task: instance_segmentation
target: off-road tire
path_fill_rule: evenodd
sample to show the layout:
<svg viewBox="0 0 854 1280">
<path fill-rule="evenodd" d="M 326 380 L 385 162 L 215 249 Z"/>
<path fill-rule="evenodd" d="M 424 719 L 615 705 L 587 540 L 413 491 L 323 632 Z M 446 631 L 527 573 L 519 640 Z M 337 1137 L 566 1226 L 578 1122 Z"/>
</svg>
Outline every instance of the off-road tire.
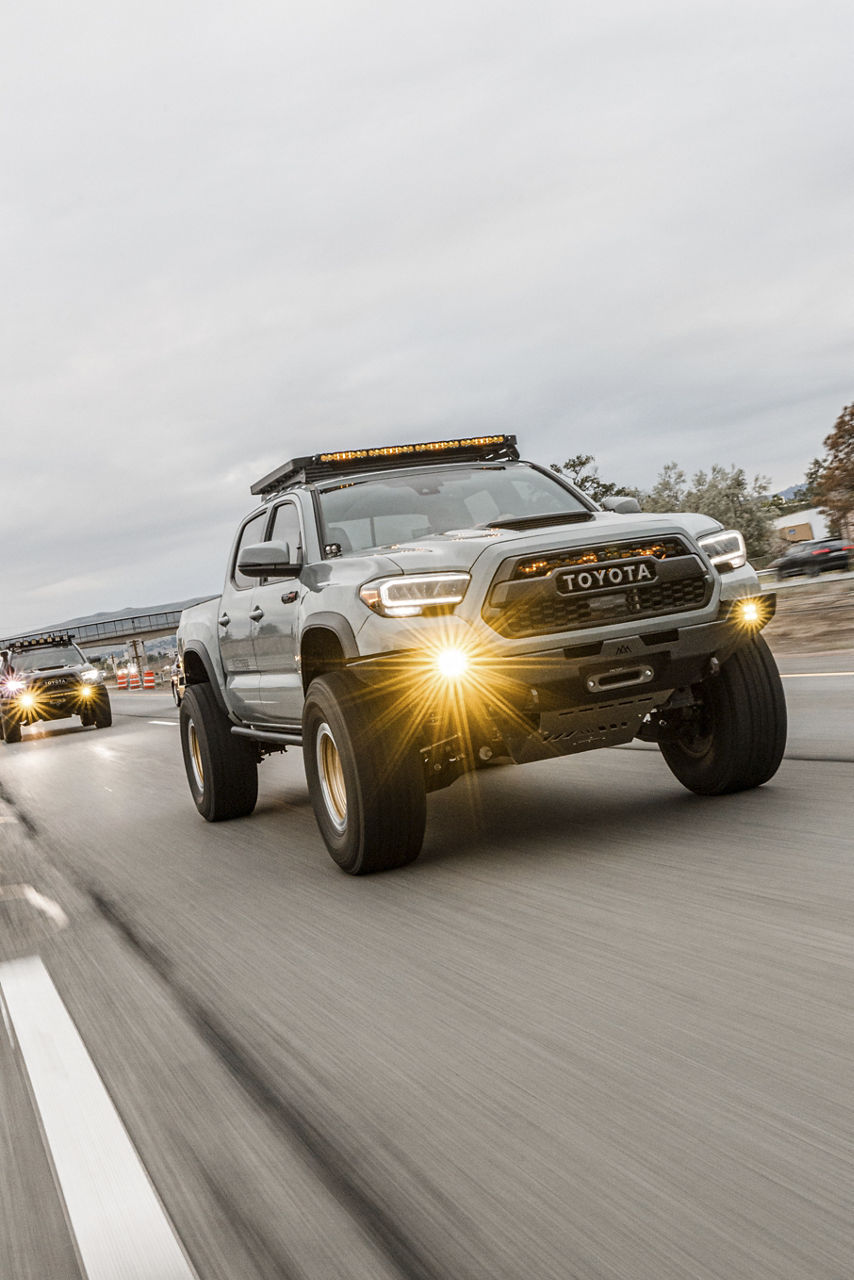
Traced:
<svg viewBox="0 0 854 1280">
<path fill-rule="evenodd" d="M 766 783 L 777 771 L 786 746 L 787 716 L 782 683 L 775 661 L 763 638 L 757 635 L 735 652 L 723 665 L 718 676 L 711 677 L 695 688 L 699 706 L 698 715 L 685 719 L 685 727 L 678 738 L 660 741 L 660 749 L 671 771 L 686 788 L 700 795 L 719 795 L 754 788 Z"/>
<path fill-rule="evenodd" d="M 93 697 L 90 714 L 92 723 L 99 729 L 111 727 L 112 723 L 112 715 L 110 699 L 106 689 L 99 689 Z"/>
<path fill-rule="evenodd" d="M 394 869 L 415 861 L 421 849 L 426 821 L 426 792 L 420 756 L 413 742 L 407 738 L 404 719 L 394 713 L 388 702 L 372 694 L 350 671 L 332 671 L 314 680 L 308 689 L 303 714 L 303 754 L 311 801 L 320 831 L 334 861 L 348 874 L 358 875 Z"/>
<path fill-rule="evenodd" d="M 0 711 L 0 731 L 5 742 L 11 744 L 21 742 L 21 724 L 19 720 Z"/>
<path fill-rule="evenodd" d="M 207 821 L 214 822 L 248 815 L 255 807 L 258 790 L 258 764 L 254 746 L 250 741 L 233 736 L 230 731 L 230 722 L 219 706 L 210 683 L 201 683 L 187 688 L 181 703 L 179 722 L 183 757 L 191 794 L 199 812 Z"/>
</svg>

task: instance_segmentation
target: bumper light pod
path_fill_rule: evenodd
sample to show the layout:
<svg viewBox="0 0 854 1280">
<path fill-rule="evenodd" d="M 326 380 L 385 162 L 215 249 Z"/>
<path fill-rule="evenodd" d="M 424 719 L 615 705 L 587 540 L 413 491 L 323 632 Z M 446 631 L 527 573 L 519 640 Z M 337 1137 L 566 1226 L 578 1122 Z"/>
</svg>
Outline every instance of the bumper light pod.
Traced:
<svg viewBox="0 0 854 1280">
<path fill-rule="evenodd" d="M 452 647 L 448 647 L 437 652 L 435 659 L 436 669 L 442 677 L 450 681 L 458 680 L 465 676 L 468 670 L 470 662 L 469 657 L 463 650 Z"/>
<path fill-rule="evenodd" d="M 749 629 L 760 629 L 769 619 L 769 608 L 767 602 L 760 598 L 744 598 L 735 602 L 731 611 L 731 615 L 738 624 Z"/>
</svg>

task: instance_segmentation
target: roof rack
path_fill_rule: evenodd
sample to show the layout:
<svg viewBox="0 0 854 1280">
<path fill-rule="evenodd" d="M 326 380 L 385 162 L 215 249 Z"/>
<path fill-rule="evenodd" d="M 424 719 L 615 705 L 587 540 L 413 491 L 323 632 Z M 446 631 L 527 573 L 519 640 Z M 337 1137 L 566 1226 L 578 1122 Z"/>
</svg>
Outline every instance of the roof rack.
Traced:
<svg viewBox="0 0 854 1280">
<path fill-rule="evenodd" d="M 406 466 L 430 464 L 440 460 L 459 461 L 475 461 L 518 460 L 519 454 L 516 445 L 516 435 L 502 435 L 486 436 L 323 453 L 294 459 L 284 463 L 251 486 L 251 494 L 267 499 L 291 486 L 358 472 L 379 471 Z"/>
</svg>

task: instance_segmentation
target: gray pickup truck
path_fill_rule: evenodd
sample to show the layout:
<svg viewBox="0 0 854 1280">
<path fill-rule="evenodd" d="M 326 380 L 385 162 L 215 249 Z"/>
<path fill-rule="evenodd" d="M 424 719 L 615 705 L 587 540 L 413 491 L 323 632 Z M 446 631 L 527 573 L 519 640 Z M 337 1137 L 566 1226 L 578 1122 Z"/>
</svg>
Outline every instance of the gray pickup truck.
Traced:
<svg viewBox="0 0 854 1280">
<path fill-rule="evenodd" d="M 779 673 L 760 631 L 774 612 L 775 596 L 761 591 L 740 534 L 701 514 L 643 514 L 633 499 L 610 499 L 601 507 L 550 469 L 520 460 L 513 435 L 323 453 L 289 461 L 251 486 L 258 503 L 236 531 L 221 597 L 184 610 L 177 635 L 187 685 L 180 709 L 181 743 L 190 789 L 199 812 L 210 822 L 247 815 L 257 803 L 258 765 L 269 753 L 300 745 L 316 820 L 333 860 L 347 873 L 360 874 L 403 866 L 417 857 L 424 838 L 427 793 L 496 761 L 526 763 L 642 739 L 656 743 L 675 778 L 695 793 L 720 794 L 762 785 L 777 771 L 786 741 L 786 710 Z"/>
</svg>

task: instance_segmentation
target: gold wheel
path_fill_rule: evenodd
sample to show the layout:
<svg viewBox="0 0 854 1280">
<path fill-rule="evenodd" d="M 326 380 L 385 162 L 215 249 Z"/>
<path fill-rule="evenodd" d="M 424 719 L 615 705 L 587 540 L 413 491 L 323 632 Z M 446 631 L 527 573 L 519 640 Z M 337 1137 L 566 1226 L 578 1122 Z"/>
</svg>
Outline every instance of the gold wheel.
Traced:
<svg viewBox="0 0 854 1280">
<path fill-rule="evenodd" d="M 204 770 L 199 739 L 194 722 L 191 720 L 188 727 L 188 743 L 190 751 L 190 759 L 195 782 L 200 792 L 204 792 Z"/>
<path fill-rule="evenodd" d="M 345 829 L 347 817 L 347 797 L 342 764 L 340 755 L 328 724 L 324 722 L 318 729 L 316 744 L 316 758 L 318 775 L 325 806 L 330 820 L 337 831 L 342 834 Z"/>
</svg>

